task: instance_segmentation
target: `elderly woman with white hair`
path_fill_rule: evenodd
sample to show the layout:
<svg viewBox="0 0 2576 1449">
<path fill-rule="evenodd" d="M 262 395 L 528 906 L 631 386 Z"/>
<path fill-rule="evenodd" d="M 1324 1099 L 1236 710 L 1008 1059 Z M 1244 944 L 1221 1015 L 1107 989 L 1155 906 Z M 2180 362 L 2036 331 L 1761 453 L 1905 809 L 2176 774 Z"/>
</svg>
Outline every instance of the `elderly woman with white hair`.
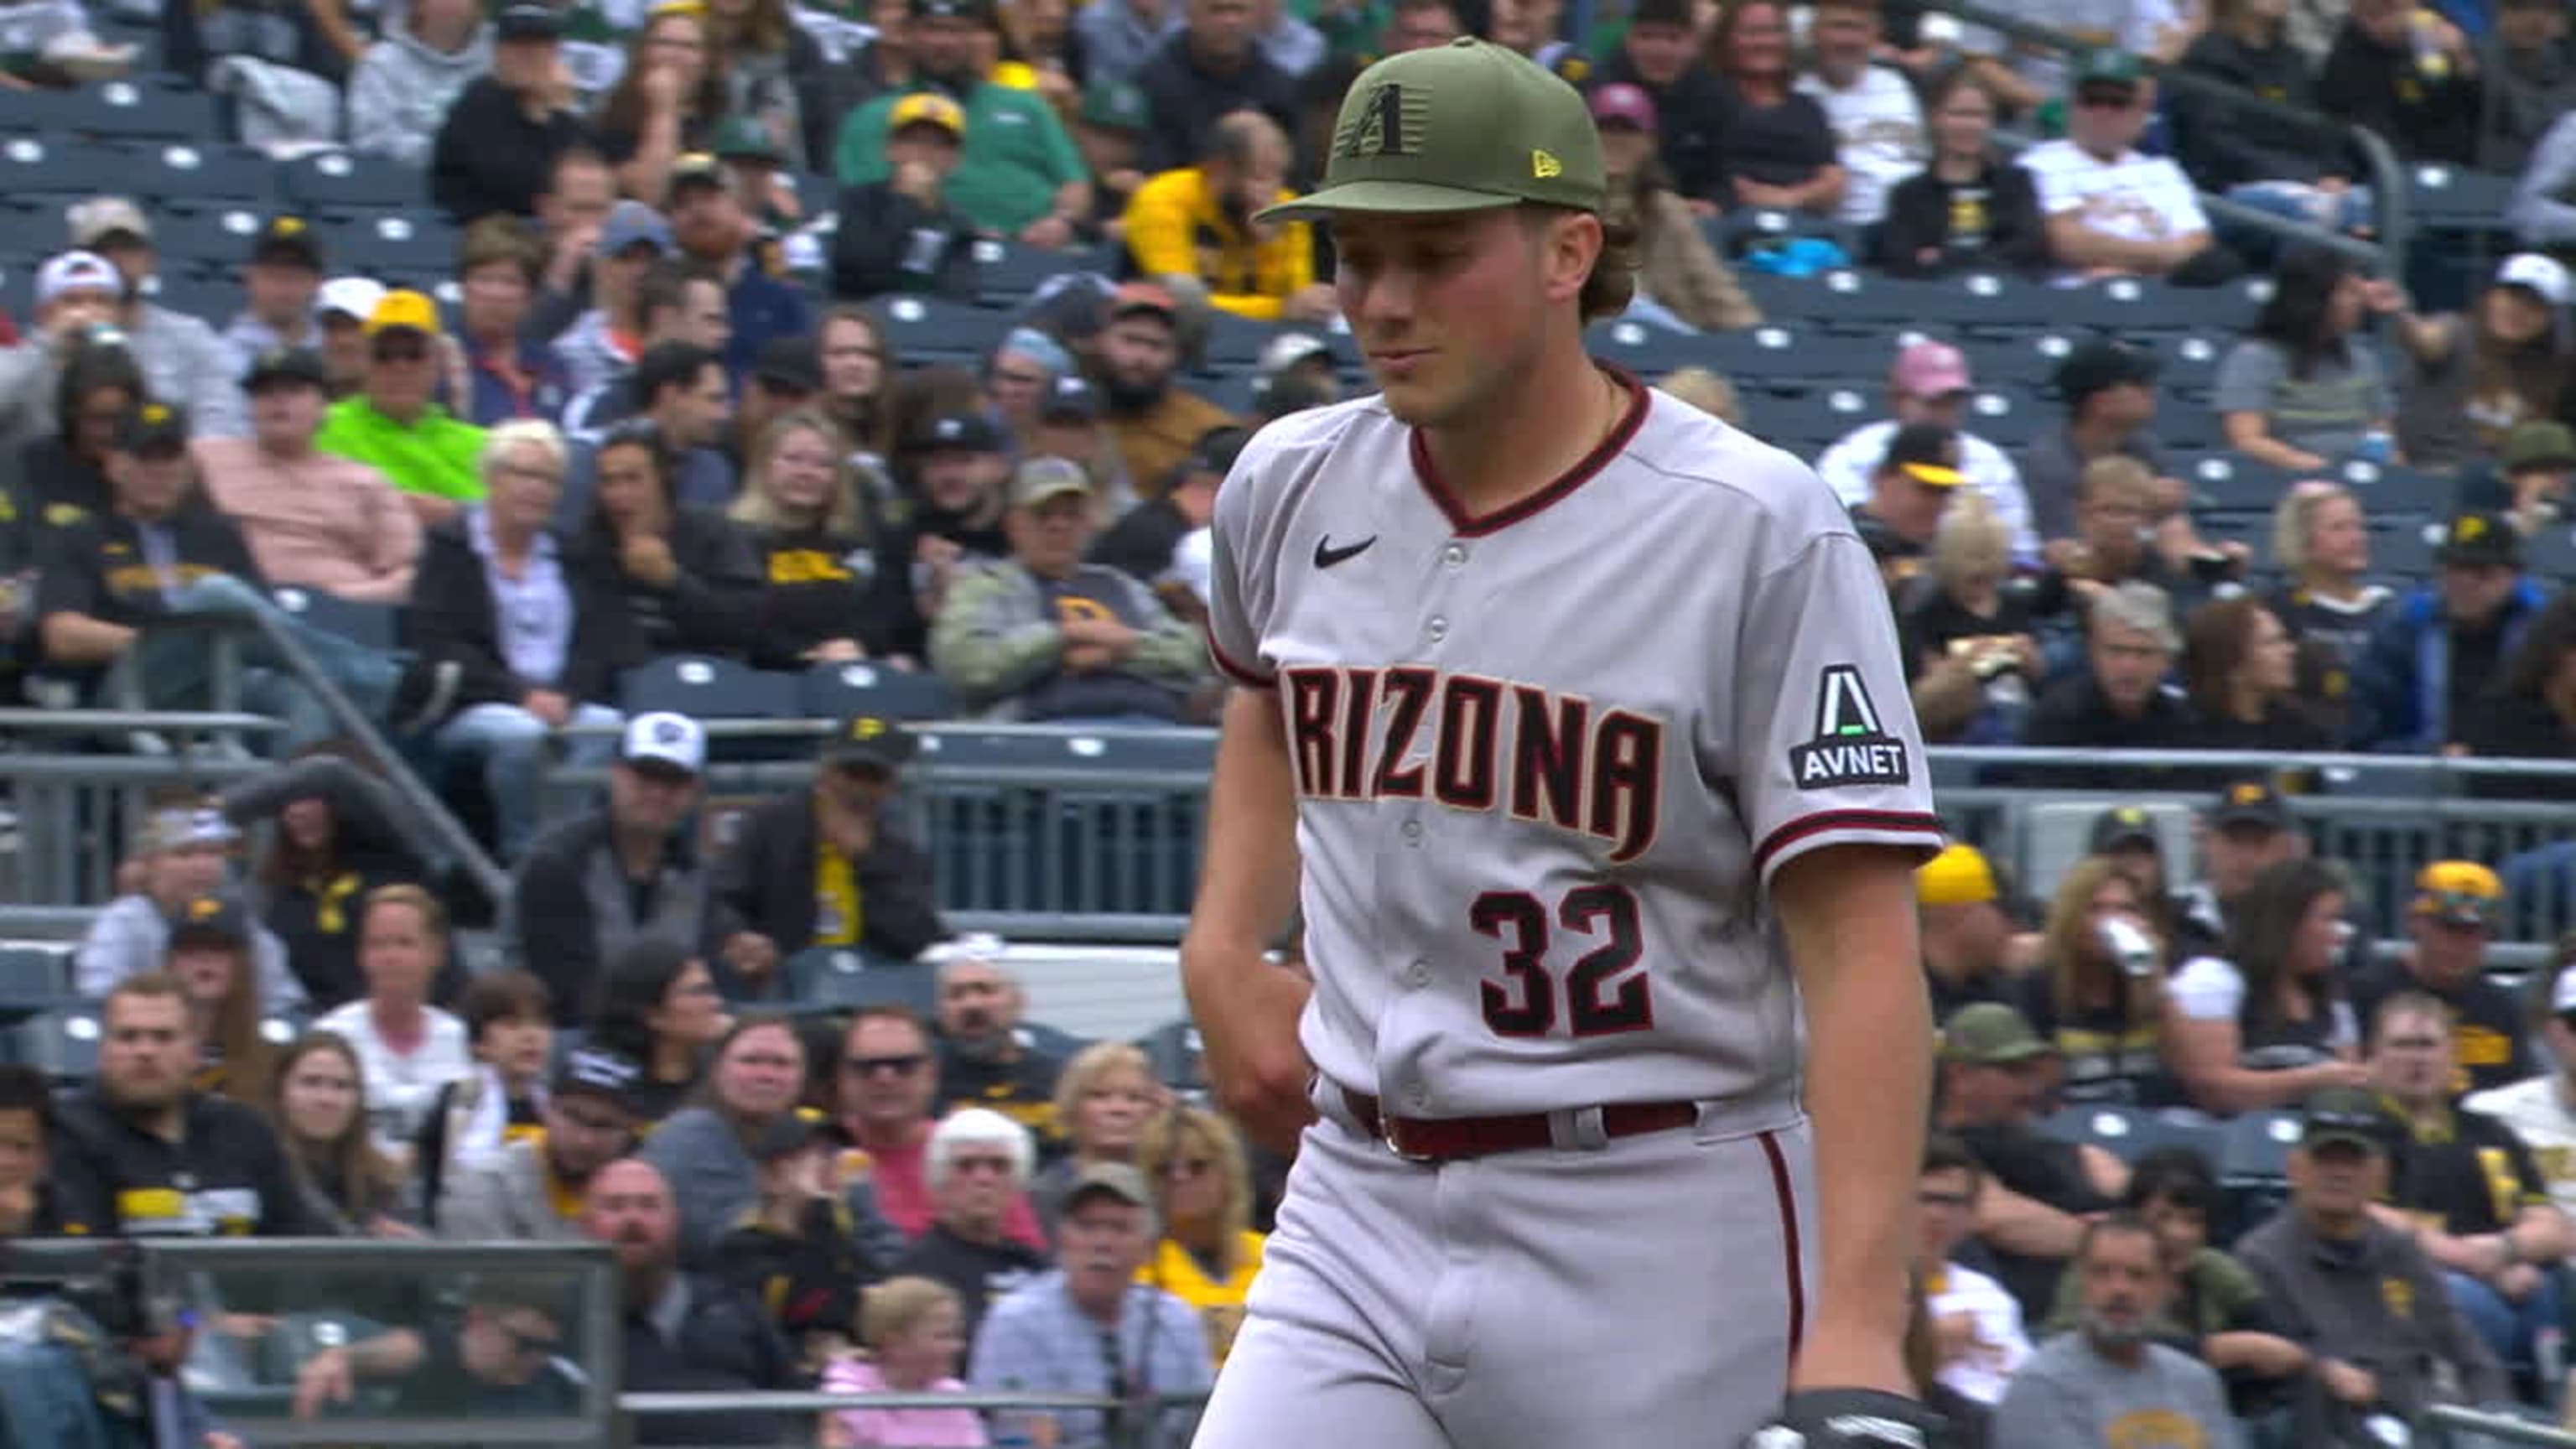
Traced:
<svg viewBox="0 0 2576 1449">
<path fill-rule="evenodd" d="M 1927 740 L 1940 743 L 2008 744 L 2016 739 L 2029 703 L 2031 685 L 2043 672 L 2027 591 L 2006 589 L 2011 573 L 2011 531 L 1986 498 L 1973 490 L 1961 490 L 1942 513 L 1931 551 L 1929 574 L 1909 583 L 1899 594 L 1900 633 L 1914 701 Z"/>
<path fill-rule="evenodd" d="M 643 660 L 619 657 L 618 602 L 594 596 L 552 524 L 569 457 L 564 437 L 548 422 L 521 420 L 490 430 L 480 462 L 486 500 L 428 531 L 425 538 L 407 623 L 423 658 L 454 665 L 452 694 L 428 710 L 442 756 L 478 767 L 492 804 L 500 855 L 515 858 L 536 825 L 540 761 L 551 740 L 573 725 L 618 724 L 621 714 L 610 704 L 619 670 Z M 567 764 L 604 767 L 614 752 L 614 735 L 563 735 Z"/>
<path fill-rule="evenodd" d="M 1035 1145 L 1027 1130 L 991 1109 L 969 1107 L 950 1112 L 932 1131 L 927 1145 L 926 1178 L 935 1209 L 931 1224 L 893 1268 L 896 1275 L 917 1275 L 946 1285 L 959 1296 L 965 1336 L 970 1342 L 989 1302 L 1048 1269 L 1048 1256 L 1009 1232 L 1012 1209 L 1025 1193 L 1035 1164 Z"/>
</svg>

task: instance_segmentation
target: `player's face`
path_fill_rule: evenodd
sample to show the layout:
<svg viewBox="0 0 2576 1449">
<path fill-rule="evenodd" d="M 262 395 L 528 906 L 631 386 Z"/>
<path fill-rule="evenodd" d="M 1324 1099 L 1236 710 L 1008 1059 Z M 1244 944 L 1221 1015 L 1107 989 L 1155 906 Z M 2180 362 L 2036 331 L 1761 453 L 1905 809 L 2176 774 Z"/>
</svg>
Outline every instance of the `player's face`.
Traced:
<svg viewBox="0 0 2576 1449">
<path fill-rule="evenodd" d="M 2453 1067 L 2453 1041 L 2449 1025 L 2426 1012 L 2401 1013 L 2384 1019 L 2372 1044 L 2368 1062 L 2375 1087 L 2401 1102 L 2417 1103 L 2437 1100 L 2445 1094 Z"/>
<path fill-rule="evenodd" d="M 1974 1204 L 1971 1176 L 1965 1169 L 1947 1169 L 1923 1174 L 1919 1180 L 1917 1193 L 1919 1248 L 1918 1266 L 1928 1271 L 1945 1262 L 1973 1230 Z"/>
<path fill-rule="evenodd" d="M 1446 215 L 1347 214 L 1334 220 L 1341 262 L 1336 283 L 1340 306 L 1393 415 L 1417 427 L 1446 428 L 1473 425 L 1504 386 L 1529 373 L 1543 342 L 1543 318 L 1579 291 L 1586 266 L 1568 272 L 1555 254 L 1564 227 L 1599 225 L 1592 218 L 1555 217 L 1538 226 L 1516 208 Z"/>
</svg>

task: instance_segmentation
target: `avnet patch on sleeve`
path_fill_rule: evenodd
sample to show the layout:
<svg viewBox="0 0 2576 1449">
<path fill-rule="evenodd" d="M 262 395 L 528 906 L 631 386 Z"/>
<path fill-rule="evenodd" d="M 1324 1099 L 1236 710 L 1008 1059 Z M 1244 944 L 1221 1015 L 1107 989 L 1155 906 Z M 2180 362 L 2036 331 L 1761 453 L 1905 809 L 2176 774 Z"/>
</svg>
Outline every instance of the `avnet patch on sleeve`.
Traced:
<svg viewBox="0 0 2576 1449">
<path fill-rule="evenodd" d="M 1857 665 L 1833 664 L 1821 669 L 1816 688 L 1814 738 L 1790 749 L 1791 778 L 1799 789 L 1826 789 L 1859 785 L 1906 785 L 1910 780 L 1908 749 L 1904 740 L 1888 733 Z"/>
</svg>

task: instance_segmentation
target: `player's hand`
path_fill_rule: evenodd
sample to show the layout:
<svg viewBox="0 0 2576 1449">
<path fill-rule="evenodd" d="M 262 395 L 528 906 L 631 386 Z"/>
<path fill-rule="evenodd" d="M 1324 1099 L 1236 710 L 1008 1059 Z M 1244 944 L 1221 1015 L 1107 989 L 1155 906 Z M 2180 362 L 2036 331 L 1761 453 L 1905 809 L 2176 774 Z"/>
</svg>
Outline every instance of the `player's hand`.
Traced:
<svg viewBox="0 0 2576 1449">
<path fill-rule="evenodd" d="M 1816 1388 L 1791 1392 L 1779 1415 L 1748 1438 L 1743 1449 L 1941 1449 L 1949 1443 L 1947 1420 L 1910 1398 L 1876 1389 Z"/>
<path fill-rule="evenodd" d="M 1304 1127 L 1316 1117 L 1308 1092 L 1314 1071 L 1298 1040 L 1297 1023 L 1312 992 L 1307 978 L 1258 956 L 1191 948 L 1185 943 L 1182 955 L 1184 986 L 1201 1035 L 1203 1067 L 1220 1103 L 1252 1139 L 1279 1152 L 1292 1152 Z"/>
</svg>

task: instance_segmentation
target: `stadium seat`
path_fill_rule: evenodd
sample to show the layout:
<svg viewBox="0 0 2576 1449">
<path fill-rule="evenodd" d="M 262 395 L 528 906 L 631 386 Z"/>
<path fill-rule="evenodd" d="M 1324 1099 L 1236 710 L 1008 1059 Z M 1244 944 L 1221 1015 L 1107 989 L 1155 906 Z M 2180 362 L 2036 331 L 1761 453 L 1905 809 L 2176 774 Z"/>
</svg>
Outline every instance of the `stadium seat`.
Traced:
<svg viewBox="0 0 2576 1449">
<path fill-rule="evenodd" d="M 243 285 L 231 276 L 162 276 L 155 278 L 154 298 L 163 307 L 205 320 L 219 329 L 244 306 L 246 294 Z"/>
<path fill-rule="evenodd" d="M 1797 320 L 1804 324 L 1875 334 L 1889 328 L 1923 324 L 1934 307 L 1933 297 L 1942 290 L 1935 284 L 1880 277 L 1849 269 L 1837 269 L 1812 280 L 1800 296 Z"/>
<path fill-rule="evenodd" d="M 0 947 L 0 1021 L 18 1021 L 62 1006 L 71 994 L 66 954 L 42 946 Z"/>
<path fill-rule="evenodd" d="M 2247 512 L 2271 510 L 2296 479 L 2294 474 L 2240 455 L 2222 454 L 2203 457 L 2190 465 L 2184 476 L 2192 488 L 2192 507 Z"/>
<path fill-rule="evenodd" d="M 2400 514 L 2447 517 L 2455 485 L 2450 478 L 2399 465 L 2350 460 L 2335 469 L 2337 476 L 2354 490 L 2373 517 Z"/>
<path fill-rule="evenodd" d="M 1778 398 L 1746 404 L 1753 430 L 1794 451 L 1811 454 L 1877 416 L 1876 392 L 1845 386 L 1821 389 L 1796 399 Z"/>
<path fill-rule="evenodd" d="M 47 93 L 52 109 L 45 128 L 103 138 L 144 138 L 197 143 L 220 134 L 218 106 L 213 96 L 165 76 L 148 76 L 135 80 L 115 80 L 66 92 Z"/>
<path fill-rule="evenodd" d="M 2057 1140 L 2097 1146 L 2131 1164 L 2151 1151 L 2172 1146 L 2186 1146 L 2213 1157 L 2219 1133 L 2213 1127 L 2178 1121 L 2135 1108 L 2105 1104 L 2069 1104 L 2036 1125 L 2040 1134 Z"/>
<path fill-rule="evenodd" d="M 1203 1070 L 1203 1044 L 1199 1031 L 1188 1018 L 1170 1022 L 1134 1042 L 1146 1056 L 1156 1079 L 1174 1090 L 1185 1094 L 1205 1091 L 1208 1085 Z"/>
<path fill-rule="evenodd" d="M 2003 391 L 1978 391 L 1970 400 L 1964 425 L 1967 430 L 1988 440 L 2009 453 L 2017 452 L 2054 421 L 2053 414 L 2019 393 Z"/>
<path fill-rule="evenodd" d="M 953 701 L 945 684 L 934 674 L 869 662 L 818 665 L 797 678 L 797 702 L 791 712 L 804 717 L 835 720 L 854 714 L 871 713 L 902 720 L 942 719 L 953 713 Z"/>
<path fill-rule="evenodd" d="M 1208 316 L 1201 360 L 1201 366 L 1213 371 L 1227 371 L 1251 368 L 1258 360 L 1262 352 L 1283 329 L 1272 323 L 1254 320 L 1223 311 L 1211 311 Z"/>
<path fill-rule="evenodd" d="M 2218 1126 L 2218 1150 L 2211 1156 L 2225 1201 L 2227 1223 L 2208 1225 L 2215 1241 L 2223 1231 L 2230 1238 L 2264 1221 L 2288 1197 L 2287 1160 L 2301 1133 L 2298 1115 L 2284 1111 L 2246 1112 Z"/>
<path fill-rule="evenodd" d="M 328 210 L 417 208 L 428 190 L 425 174 L 380 155 L 358 157 L 342 150 L 315 152 L 280 164 L 279 179 L 285 198 L 308 210 Z"/>
<path fill-rule="evenodd" d="M 10 1030 L 11 1058 L 19 1064 L 32 1067 L 59 1081 L 87 1080 L 96 1073 L 102 1026 L 97 1012 L 88 1006 L 58 1008 L 22 1021 Z"/>
<path fill-rule="evenodd" d="M 800 715 L 796 676 L 760 671 L 731 660 L 705 656 L 688 655 L 664 657 L 626 671 L 620 677 L 620 707 L 630 715 L 653 711 L 673 711 L 701 719 L 795 719 Z"/>
<path fill-rule="evenodd" d="M 1021 1048 L 1053 1059 L 1060 1064 L 1068 1061 L 1091 1044 L 1089 1040 L 1044 1023 L 1024 1021 L 1013 1030 L 1014 1039 Z"/>
<path fill-rule="evenodd" d="M 2370 515 L 2371 575 L 2411 581 L 2427 577 L 2435 571 L 2435 554 L 2444 533 L 2444 524 L 2418 515 L 2390 516 Z"/>
<path fill-rule="evenodd" d="M 1975 380 L 1982 386 L 1995 388 L 2016 387 L 2036 392 L 2049 387 L 2065 357 L 2072 351 L 2076 341 L 2065 333 L 2052 331 L 2035 336 L 2003 338 L 1964 337 L 1958 344 L 1969 359 Z"/>
<path fill-rule="evenodd" d="M 1105 255 L 1024 247 L 996 238 L 982 238 L 972 245 L 979 301 L 1013 303 L 1029 297 L 1047 279 L 1070 270 L 1112 270 Z"/>
<path fill-rule="evenodd" d="M 391 650 L 397 647 L 401 609 L 397 605 L 349 600 L 321 590 L 287 586 L 272 590 L 272 599 L 284 610 L 316 628 L 375 650 Z"/>
<path fill-rule="evenodd" d="M 1708 363 L 1708 338 L 1641 321 L 1619 318 L 1594 324 L 1586 332 L 1587 347 L 1593 356 L 1622 368 L 1643 379 L 1655 380 L 1683 366 Z"/>
<path fill-rule="evenodd" d="M 2485 232 L 2506 230 L 2505 215 L 2518 182 L 2515 177 L 2428 163 L 2415 167 L 2406 201 L 2416 225 L 2426 230 L 2456 232 Z"/>
<path fill-rule="evenodd" d="M 2527 571 L 2532 575 L 2554 585 L 2576 584 L 2576 533 L 2561 522 L 2533 533 L 2525 542 Z"/>
<path fill-rule="evenodd" d="M 897 354 L 908 363 L 928 361 L 978 366 L 1014 323 L 1005 312 L 934 298 L 904 296 L 883 300 L 878 309 Z"/>
<path fill-rule="evenodd" d="M 259 207 L 219 204 L 161 209 L 154 222 L 154 243 L 159 256 L 172 265 L 200 262 L 216 263 L 229 271 L 247 261 L 255 239 L 266 219 Z"/>
<path fill-rule="evenodd" d="M 198 141 L 135 139 L 110 144 L 105 181 L 93 181 L 91 190 L 113 189 L 157 202 L 200 200 L 247 201 L 265 205 L 275 198 L 274 163 L 265 153 L 250 147 Z"/>
<path fill-rule="evenodd" d="M 63 135 L 17 135 L 0 144 L 0 195 L 15 199 L 35 197 L 78 198 L 97 193 L 104 179 L 123 174 L 113 152 L 101 144 L 77 140 Z M 68 240 L 58 212 L 56 226 L 58 247 Z"/>
<path fill-rule="evenodd" d="M 374 212 L 322 218 L 316 224 L 328 256 L 365 257 L 370 276 L 408 270 L 445 276 L 452 273 L 459 260 L 459 235 L 452 226 L 422 210 L 403 212 Z"/>
<path fill-rule="evenodd" d="M 900 1004 L 928 1019 L 936 1013 L 936 969 L 908 962 L 892 962 L 849 948 L 813 947 L 790 956 L 783 966 L 790 1002 L 799 1008 L 847 1010 L 870 1005 Z"/>
</svg>

